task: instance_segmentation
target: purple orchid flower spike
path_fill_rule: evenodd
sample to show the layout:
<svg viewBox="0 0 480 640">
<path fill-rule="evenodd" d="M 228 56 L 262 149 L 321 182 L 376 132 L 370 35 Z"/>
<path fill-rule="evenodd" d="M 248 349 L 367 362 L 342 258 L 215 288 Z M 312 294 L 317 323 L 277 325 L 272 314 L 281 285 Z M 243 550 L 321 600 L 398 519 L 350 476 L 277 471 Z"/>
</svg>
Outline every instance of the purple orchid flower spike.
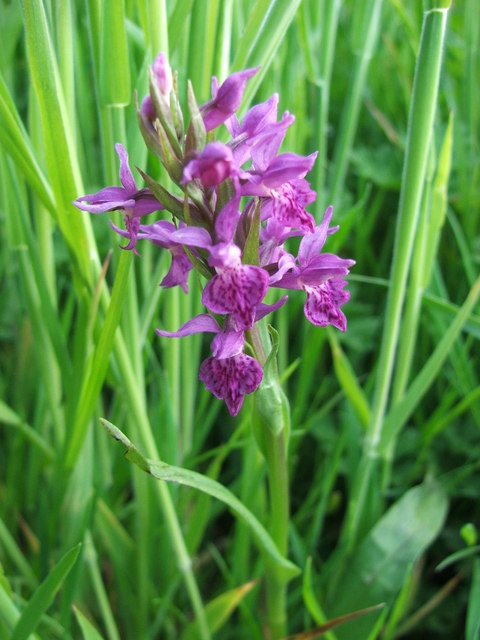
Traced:
<svg viewBox="0 0 480 640">
<path fill-rule="evenodd" d="M 107 187 L 94 194 L 86 195 L 79 198 L 72 203 L 81 210 L 93 213 L 102 213 L 117 210 L 123 211 L 129 243 L 122 249 L 130 249 L 137 253 L 136 248 L 137 237 L 140 226 L 140 217 L 164 208 L 147 188 L 138 190 L 128 163 L 128 155 L 126 149 L 118 142 L 115 147 L 120 160 L 120 179 L 122 187 L 115 186 Z"/>
<path fill-rule="evenodd" d="M 257 73 L 260 67 L 256 67 L 235 73 L 229 76 L 219 88 L 216 78 L 212 78 L 212 100 L 201 105 L 200 109 L 207 132 L 217 127 L 228 119 L 240 107 L 247 80 L 256 73 Z"/>
</svg>

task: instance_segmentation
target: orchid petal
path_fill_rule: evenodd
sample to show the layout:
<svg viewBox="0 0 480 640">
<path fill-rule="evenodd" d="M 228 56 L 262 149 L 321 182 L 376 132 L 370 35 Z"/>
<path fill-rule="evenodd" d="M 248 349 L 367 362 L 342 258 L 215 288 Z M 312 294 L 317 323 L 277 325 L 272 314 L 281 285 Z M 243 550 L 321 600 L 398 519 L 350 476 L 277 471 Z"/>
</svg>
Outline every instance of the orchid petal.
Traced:
<svg viewBox="0 0 480 640">
<path fill-rule="evenodd" d="M 202 302 L 212 313 L 227 314 L 232 313 L 238 329 L 248 329 L 253 326 L 254 318 L 254 310 L 256 306 L 264 297 L 268 288 L 268 274 L 264 269 L 251 265 L 240 265 L 236 267 L 223 270 L 208 282 L 202 294 Z"/>
<path fill-rule="evenodd" d="M 211 246 L 212 242 L 210 234 L 206 229 L 199 227 L 182 227 L 176 230 L 170 235 L 173 241 L 179 244 L 207 249 Z"/>
<path fill-rule="evenodd" d="M 259 386 L 263 376 L 262 368 L 255 359 L 245 354 L 239 354 L 231 358 L 219 359 L 212 357 L 207 358 L 200 366 L 199 379 L 204 382 L 207 389 L 220 399 L 224 399 L 231 415 L 236 416 L 241 408 L 245 395 L 253 392 Z"/>
<path fill-rule="evenodd" d="M 286 295 L 281 298 L 275 303 L 271 304 L 266 304 L 262 303 L 257 306 L 255 312 L 255 322 L 260 320 L 267 315 L 277 310 L 287 302 L 288 296 Z"/>
<path fill-rule="evenodd" d="M 317 257 L 320 253 L 325 243 L 327 235 L 329 223 L 330 223 L 333 211 L 333 207 L 329 206 L 326 210 L 321 224 L 316 229 L 313 233 L 306 234 L 303 238 L 300 244 L 298 254 L 298 260 L 300 267 L 307 266 L 313 258 Z"/>
<path fill-rule="evenodd" d="M 176 332 L 170 332 L 156 328 L 154 332 L 163 337 L 179 338 L 199 333 L 219 333 L 221 329 L 217 321 L 209 314 L 201 314 L 185 322 Z"/>
<path fill-rule="evenodd" d="M 329 325 L 334 326 L 345 333 L 347 324 L 346 317 L 340 309 L 341 305 L 349 300 L 349 292 L 341 290 L 347 283 L 341 278 L 327 280 L 324 284 L 314 287 L 304 287 L 307 294 L 307 298 L 304 307 L 305 316 L 312 324 L 323 327 Z"/>
<path fill-rule="evenodd" d="M 226 331 L 224 330 L 216 335 L 213 340 L 211 346 L 213 356 L 218 359 L 222 359 L 235 356 L 243 352 L 244 346 L 244 335 L 243 331 Z"/>
<path fill-rule="evenodd" d="M 120 180 L 123 186 L 128 194 L 132 194 L 137 191 L 137 187 L 128 163 L 128 154 L 122 144 L 118 143 L 114 145 L 120 160 Z"/>
<path fill-rule="evenodd" d="M 296 178 L 303 178 L 312 168 L 318 153 L 314 152 L 308 156 L 302 156 L 289 152 L 275 157 L 263 174 L 263 182 L 267 187 L 274 188 L 279 186 L 284 183 Z"/>
</svg>

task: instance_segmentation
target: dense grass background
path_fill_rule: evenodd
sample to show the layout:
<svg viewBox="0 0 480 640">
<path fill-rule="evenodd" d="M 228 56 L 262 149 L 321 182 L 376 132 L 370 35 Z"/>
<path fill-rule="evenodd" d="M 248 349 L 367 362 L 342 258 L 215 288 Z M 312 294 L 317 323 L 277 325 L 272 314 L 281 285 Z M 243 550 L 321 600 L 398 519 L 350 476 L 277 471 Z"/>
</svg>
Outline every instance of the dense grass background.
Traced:
<svg viewBox="0 0 480 640">
<path fill-rule="evenodd" d="M 271 319 L 280 334 L 279 365 L 292 410 L 290 558 L 303 572 L 288 585 L 289 633 L 306 631 L 333 617 L 385 601 L 385 609 L 327 633 L 328 639 L 477 638 L 480 621 L 480 565 L 478 560 L 480 419 L 478 272 L 480 256 L 479 68 L 480 10 L 477 0 L 455 1 L 449 10 L 425 14 L 421 1 L 260 0 L 82 1 L 2 0 L 0 18 L 0 163 L 1 277 L 0 350 L 0 638 L 80 638 L 264 638 L 263 563 L 249 528 L 221 503 L 196 490 L 156 481 L 131 464 L 98 423 L 101 416 L 115 424 L 149 457 L 198 471 L 223 483 L 268 529 L 264 463 L 250 436 L 250 399 L 236 420 L 198 382 L 198 366 L 209 346 L 197 336 L 180 341 L 159 340 L 153 328 L 175 329 L 202 307 L 193 277 L 190 294 L 158 288 L 170 258 L 145 246 L 140 260 L 120 251 L 106 216 L 83 215 L 70 204 L 78 196 L 119 182 L 114 142 L 125 143 L 132 163 L 169 183 L 157 160 L 147 155 L 137 124 L 133 95 L 147 93 L 147 68 L 159 50 L 165 51 L 178 75 L 179 96 L 185 105 L 187 77 L 192 80 L 199 102 L 209 99 L 210 78 L 261 63 L 262 71 L 249 82 L 243 107 L 280 92 L 280 107 L 297 115 L 283 148 L 303 154 L 321 150 L 310 179 L 319 196 L 313 209 L 318 217 L 330 203 L 340 229 L 326 249 L 357 260 L 351 276 L 347 334 L 312 327 L 304 320 L 301 293 Z M 418 86 L 426 87 L 443 50 L 439 91 L 412 92 L 423 26 L 433 33 Z M 396 342 L 394 302 L 401 314 L 398 346 L 388 355 L 386 341 Z M 432 131 L 420 128 L 429 105 L 435 107 Z M 400 271 L 409 274 L 407 291 L 398 286 Z M 425 179 L 417 167 L 423 155 L 427 159 Z M 420 207 L 408 201 L 417 187 Z M 443 47 L 441 21 L 448 20 Z"/>
</svg>

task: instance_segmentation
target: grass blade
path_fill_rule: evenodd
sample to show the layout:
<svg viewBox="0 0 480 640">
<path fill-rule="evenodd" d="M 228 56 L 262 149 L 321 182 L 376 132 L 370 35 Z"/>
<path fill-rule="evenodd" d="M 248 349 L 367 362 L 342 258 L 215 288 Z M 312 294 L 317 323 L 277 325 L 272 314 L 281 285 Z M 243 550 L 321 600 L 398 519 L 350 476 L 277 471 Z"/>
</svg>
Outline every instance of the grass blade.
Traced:
<svg viewBox="0 0 480 640">
<path fill-rule="evenodd" d="M 84 216 L 79 216 L 72 204 L 72 200 L 83 191 L 77 159 L 75 155 L 72 130 L 69 122 L 57 65 L 44 7 L 41 0 L 22 1 L 24 14 L 27 52 L 32 80 L 41 115 L 47 170 L 54 196 L 59 225 L 84 282 L 91 282 L 91 272 L 89 246 L 94 246 L 93 239 L 89 234 L 89 219 Z"/>
<path fill-rule="evenodd" d="M 108 367 L 109 357 L 113 347 L 116 331 L 120 321 L 124 298 L 128 282 L 128 274 L 133 255 L 126 251 L 121 253 L 115 280 L 110 301 L 95 351 L 85 374 L 75 417 L 65 452 L 64 463 L 67 469 L 72 469 L 82 448 L 82 443 L 85 437 L 88 423 L 93 413 Z"/>
<path fill-rule="evenodd" d="M 41 617 L 45 613 L 65 578 L 72 568 L 80 551 L 80 545 L 76 545 L 62 557 L 47 577 L 39 586 L 20 616 L 10 637 L 10 640 L 26 640 L 29 636 L 36 628 Z"/>
</svg>

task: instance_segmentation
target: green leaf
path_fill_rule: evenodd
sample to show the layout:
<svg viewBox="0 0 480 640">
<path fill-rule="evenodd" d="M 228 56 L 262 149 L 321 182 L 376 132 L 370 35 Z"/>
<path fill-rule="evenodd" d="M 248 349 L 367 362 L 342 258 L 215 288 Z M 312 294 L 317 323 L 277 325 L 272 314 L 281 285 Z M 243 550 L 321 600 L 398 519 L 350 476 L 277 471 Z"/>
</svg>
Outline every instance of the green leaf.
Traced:
<svg viewBox="0 0 480 640">
<path fill-rule="evenodd" d="M 100 96 L 103 106 L 119 107 L 128 105 L 131 101 L 130 68 L 128 56 L 127 40 L 125 28 L 125 11 L 124 0 L 105 0 L 103 4 L 100 61 Z"/>
<path fill-rule="evenodd" d="M 56 452 L 37 431 L 23 421 L 21 417 L 16 413 L 6 404 L 0 399 L 0 422 L 14 427 L 27 439 L 41 451 L 49 461 L 53 461 L 56 456 Z"/>
<path fill-rule="evenodd" d="M 185 152 L 187 153 L 193 151 L 201 152 L 205 146 L 206 142 L 206 131 L 203 119 L 198 106 L 193 87 L 190 81 L 188 83 L 188 104 L 190 115 L 190 122 L 187 131 L 185 146 Z"/>
<path fill-rule="evenodd" d="M 380 609 L 384 607 L 383 603 L 347 614 L 328 621 L 323 624 L 308 631 L 295 634 L 284 639 L 285 640 L 316 640 L 321 637 L 336 638 L 327 632 L 336 627 L 344 624 L 348 622 L 362 617 L 372 612 Z"/>
<path fill-rule="evenodd" d="M 446 496 L 440 487 L 431 483 L 425 483 L 411 489 L 394 504 L 376 524 L 354 551 L 344 575 L 344 580 L 340 580 L 336 589 L 329 597 L 331 604 L 328 610 L 329 614 L 337 616 L 361 608 L 382 602 L 390 605 L 401 588 L 411 565 L 415 563 L 439 533 L 445 520 L 448 504 Z M 376 620 L 364 618 L 356 623 L 355 632 L 357 638 L 366 638 Z M 337 632 L 337 640 L 346 640 L 352 637 L 352 630 L 348 627 Z"/>
<path fill-rule="evenodd" d="M 183 202 L 178 199 L 169 193 L 166 189 L 147 174 L 137 167 L 138 171 L 142 176 L 146 184 L 150 189 L 157 200 L 169 211 L 178 218 L 184 220 Z"/>
<path fill-rule="evenodd" d="M 431 385 L 448 355 L 458 335 L 474 308 L 480 295 L 480 278 L 478 278 L 462 306 L 438 345 L 410 386 L 401 401 L 390 411 L 385 420 L 383 427 L 379 451 L 386 452 L 390 442 L 397 434 L 411 415 L 424 395 Z"/>
<path fill-rule="evenodd" d="M 259 265 L 259 257 L 258 253 L 260 229 L 260 202 L 257 200 L 253 217 L 250 220 L 250 224 L 242 256 L 242 262 L 245 264 L 249 264 L 257 266 Z"/>
<path fill-rule="evenodd" d="M 428 234 L 429 239 L 426 248 L 426 253 L 424 265 L 423 284 L 426 287 L 430 281 L 438 246 L 441 231 L 445 221 L 448 204 L 448 185 L 451 169 L 451 165 L 453 142 L 453 112 L 451 112 L 438 160 L 438 165 L 435 179 L 433 184 L 432 203 L 431 203 Z"/>
<path fill-rule="evenodd" d="M 84 640 L 103 640 L 103 638 L 92 624 L 77 607 L 74 606 L 73 609 L 78 622 L 82 632 Z"/>
<path fill-rule="evenodd" d="M 123 251 L 120 255 L 117 272 L 110 301 L 105 318 L 95 350 L 88 364 L 81 390 L 76 413 L 66 448 L 64 463 L 67 469 L 73 468 L 80 452 L 87 431 L 88 423 L 94 411 L 107 371 L 116 333 L 124 304 L 125 292 L 127 287 L 129 270 L 132 259 L 132 252 Z"/>
<path fill-rule="evenodd" d="M 308 611 L 317 625 L 324 624 L 327 620 L 324 612 L 314 592 L 313 588 L 312 565 L 312 559 L 309 557 L 306 564 L 303 577 L 302 588 L 302 594 L 304 603 Z M 334 640 L 334 635 L 326 631 L 326 640 Z"/>
<path fill-rule="evenodd" d="M 75 148 L 72 125 L 69 121 L 55 54 L 43 4 L 41 0 L 22 1 L 25 21 L 25 34 L 29 66 L 33 85 L 38 102 L 40 112 L 47 170 L 54 197 L 59 226 L 85 282 L 91 282 L 91 256 L 96 258 L 96 250 L 91 233 L 90 221 L 88 217 L 80 215 L 71 202 L 79 195 L 84 193 Z"/>
<path fill-rule="evenodd" d="M 219 483 L 199 473 L 167 464 L 159 461 L 152 461 L 145 458 L 124 434 L 115 425 L 104 419 L 100 419 L 101 423 L 112 437 L 123 444 L 127 450 L 125 456 L 131 461 L 156 479 L 188 486 L 194 488 L 219 500 L 228 506 L 250 529 L 259 547 L 268 557 L 270 562 L 277 568 L 278 572 L 286 582 L 300 573 L 300 569 L 287 559 L 283 557 L 269 534 L 257 519 L 232 492 Z"/>
<path fill-rule="evenodd" d="M 338 380 L 357 417 L 360 421 L 364 428 L 367 428 L 370 418 L 370 407 L 365 394 L 361 386 L 359 385 L 357 377 L 350 362 L 341 347 L 333 331 L 328 330 L 327 335 L 330 343 L 335 371 Z"/>
<path fill-rule="evenodd" d="M 232 65 L 232 70 L 238 71 L 248 66 L 262 65 L 262 69 L 250 81 L 247 86 L 245 103 L 248 103 L 255 92 L 274 57 L 275 53 L 289 26 L 293 20 L 300 5 L 300 0 L 291 1 L 287 0 L 257 0 L 250 12 L 250 16 L 237 47 L 235 58 Z"/>
<path fill-rule="evenodd" d="M 42 583 L 38 587 L 19 618 L 11 635 L 9 640 L 25 640 L 36 628 L 42 615 L 46 612 L 59 588 L 72 568 L 80 551 L 81 545 L 78 544 L 65 554 Z"/>
<path fill-rule="evenodd" d="M 460 562 L 466 559 L 476 555 L 480 553 L 480 545 L 476 545 L 474 546 L 465 548 L 457 551 L 449 555 L 436 566 L 436 571 L 442 571 L 447 567 L 455 563 Z"/>
<path fill-rule="evenodd" d="M 471 588 L 470 593 L 467 612 L 466 627 L 465 640 L 478 640 L 480 629 L 480 560 L 476 559 L 474 563 Z"/>
<path fill-rule="evenodd" d="M 52 190 L 38 162 L 30 139 L 25 129 L 3 78 L 0 73 L 0 143 L 12 158 L 32 189 L 40 200 L 47 208 L 56 219 L 56 212 Z"/>
<path fill-rule="evenodd" d="M 251 590 L 256 585 L 257 581 L 251 581 L 241 586 L 223 593 L 207 604 L 205 608 L 206 616 L 209 628 L 212 634 L 217 632 L 225 623 L 230 617 L 243 599 Z M 196 640 L 199 636 L 199 628 L 197 622 L 193 621 L 186 629 L 182 635 L 180 640 Z"/>
</svg>

